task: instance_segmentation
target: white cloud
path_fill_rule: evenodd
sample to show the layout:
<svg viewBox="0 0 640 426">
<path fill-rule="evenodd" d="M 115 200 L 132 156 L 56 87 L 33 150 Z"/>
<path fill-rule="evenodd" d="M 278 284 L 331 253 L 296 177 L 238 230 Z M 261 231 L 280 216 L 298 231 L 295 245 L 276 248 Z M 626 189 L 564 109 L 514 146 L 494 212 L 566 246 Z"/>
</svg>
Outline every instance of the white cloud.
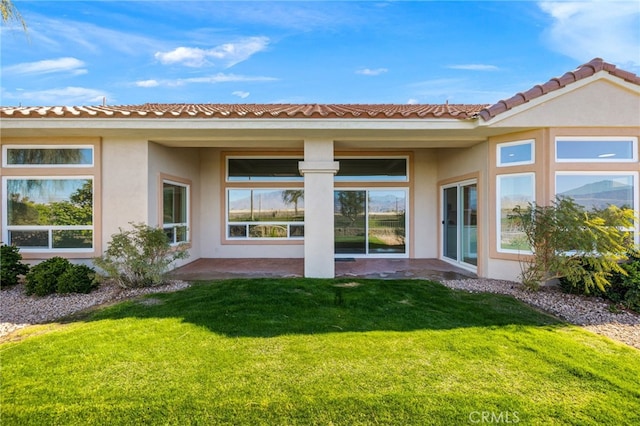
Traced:
<svg viewBox="0 0 640 426">
<path fill-rule="evenodd" d="M 539 8 L 552 18 L 552 25 L 545 31 L 544 38 L 550 48 L 567 56 L 582 62 L 588 61 L 596 57 L 621 65 L 629 65 L 635 67 L 640 67 L 640 4 L 636 1 L 602 1 L 580 2 L 555 2 L 546 1 L 538 3 Z"/>
<path fill-rule="evenodd" d="M 195 77 L 172 79 L 165 79 L 159 80 L 153 79 L 136 81 L 133 85 L 140 87 L 156 87 L 160 86 L 165 87 L 177 87 L 189 84 L 214 84 L 221 83 L 244 82 L 264 82 L 277 81 L 278 79 L 273 77 L 259 76 L 249 76 L 234 74 L 218 73 L 213 75 L 199 77 Z M 249 93 L 238 91 L 235 95 L 240 96 L 239 93 Z"/>
<path fill-rule="evenodd" d="M 191 83 L 211 83 L 209 84 L 232 82 L 251 82 L 270 81 L 274 81 L 278 79 L 272 77 L 258 76 L 246 76 L 234 74 L 217 73 L 217 74 L 209 76 L 180 79 L 176 81 L 178 84 Z"/>
<path fill-rule="evenodd" d="M 135 82 L 135 85 L 139 87 L 143 87 L 147 88 L 152 87 L 156 87 L 160 85 L 160 84 L 157 80 L 151 79 L 147 80 L 144 80 Z"/>
<path fill-rule="evenodd" d="M 419 104 L 419 101 L 417 99 L 411 98 L 407 101 L 407 104 L 411 105 L 418 104 Z"/>
<path fill-rule="evenodd" d="M 247 98 L 250 94 L 250 92 L 240 91 L 233 91 L 232 94 L 239 97 L 243 99 Z"/>
<path fill-rule="evenodd" d="M 17 93 L 3 93 L 3 97 L 10 99 L 14 99 L 18 102 L 33 105 L 39 105 L 43 106 L 52 105 L 82 105 L 102 103 L 103 98 L 109 98 L 108 92 L 94 89 L 79 87 L 67 87 L 65 88 L 58 88 L 39 91 L 33 91 L 21 90 Z"/>
<path fill-rule="evenodd" d="M 234 43 L 226 43 L 210 49 L 205 49 L 189 47 L 179 47 L 173 50 L 166 52 L 157 52 L 154 57 L 164 65 L 175 64 L 179 64 L 190 67 L 199 67 L 215 65 L 227 68 L 246 60 L 254 54 L 266 49 L 269 43 L 269 37 L 250 37 L 238 41 Z"/>
<path fill-rule="evenodd" d="M 9 66 L 3 68 L 3 73 L 10 74 L 39 74 L 62 73 L 69 73 L 73 75 L 77 75 L 86 74 L 88 71 L 84 68 L 85 64 L 83 61 L 72 57 L 64 57 L 62 58 L 54 59 L 23 63 Z"/>
<path fill-rule="evenodd" d="M 388 68 L 381 68 L 373 69 L 365 68 L 356 71 L 356 74 L 360 74 L 364 75 L 375 76 L 388 72 Z"/>
<path fill-rule="evenodd" d="M 485 64 L 462 64 L 458 65 L 450 65 L 446 68 L 453 69 L 463 70 L 480 71 L 496 71 L 500 69 L 497 66 Z"/>
</svg>

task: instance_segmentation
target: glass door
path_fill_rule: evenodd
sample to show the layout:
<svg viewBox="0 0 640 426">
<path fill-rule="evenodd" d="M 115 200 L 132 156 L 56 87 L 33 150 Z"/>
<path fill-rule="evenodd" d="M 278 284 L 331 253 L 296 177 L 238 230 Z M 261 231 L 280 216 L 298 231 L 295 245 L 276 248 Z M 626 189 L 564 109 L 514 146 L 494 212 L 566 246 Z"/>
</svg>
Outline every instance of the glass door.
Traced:
<svg viewBox="0 0 640 426">
<path fill-rule="evenodd" d="M 371 189 L 369 190 L 340 190 L 334 192 L 334 205 L 335 251 L 336 255 L 406 255 L 406 190 L 386 189 Z"/>
<path fill-rule="evenodd" d="M 477 181 L 467 181 L 443 187 L 442 194 L 443 217 L 442 221 L 443 229 L 443 257 L 453 261 L 475 267 L 477 266 Z"/>
</svg>

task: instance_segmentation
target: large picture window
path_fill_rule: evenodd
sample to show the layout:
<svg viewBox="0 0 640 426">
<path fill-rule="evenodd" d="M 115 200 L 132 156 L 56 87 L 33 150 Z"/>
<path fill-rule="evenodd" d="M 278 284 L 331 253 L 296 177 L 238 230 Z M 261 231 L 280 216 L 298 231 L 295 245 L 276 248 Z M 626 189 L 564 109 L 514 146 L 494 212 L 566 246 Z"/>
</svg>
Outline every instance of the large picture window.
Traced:
<svg viewBox="0 0 640 426">
<path fill-rule="evenodd" d="M 167 180 L 163 180 L 163 203 L 162 207 L 163 217 L 163 221 L 162 226 L 171 244 L 185 243 L 189 241 L 189 191 L 190 187 L 188 184 Z"/>
<path fill-rule="evenodd" d="M 258 189 L 227 189 L 227 239 L 298 239 L 304 237 L 304 190 L 297 188 L 285 189 L 275 188 L 270 189 L 262 188 Z"/>
<path fill-rule="evenodd" d="M 26 251 L 92 251 L 94 246 L 93 239 L 93 177 L 3 177 L 3 191 L 5 195 L 3 213 L 3 226 L 5 233 L 3 240 Z"/>
<path fill-rule="evenodd" d="M 527 207 L 529 203 L 535 203 L 535 177 L 534 173 L 524 173 L 520 174 L 497 175 L 497 231 L 498 251 L 508 253 L 530 252 L 530 248 L 525 235 L 516 219 L 512 215 L 513 210 L 516 206 Z"/>
</svg>

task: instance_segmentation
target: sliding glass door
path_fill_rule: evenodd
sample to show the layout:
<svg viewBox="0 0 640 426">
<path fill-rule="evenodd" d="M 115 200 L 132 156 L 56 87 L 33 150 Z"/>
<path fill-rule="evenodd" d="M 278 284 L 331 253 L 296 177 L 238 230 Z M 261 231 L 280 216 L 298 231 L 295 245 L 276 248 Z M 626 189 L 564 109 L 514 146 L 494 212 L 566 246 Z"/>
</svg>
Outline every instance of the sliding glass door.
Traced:
<svg viewBox="0 0 640 426">
<path fill-rule="evenodd" d="M 406 216 L 407 194 L 405 189 L 368 189 L 366 190 L 339 190 L 334 193 L 335 252 L 337 256 L 344 255 L 406 255 Z"/>
<path fill-rule="evenodd" d="M 443 257 L 455 262 L 472 266 L 477 266 L 477 181 L 467 181 L 442 187 L 442 220 L 443 230 L 442 235 Z"/>
</svg>

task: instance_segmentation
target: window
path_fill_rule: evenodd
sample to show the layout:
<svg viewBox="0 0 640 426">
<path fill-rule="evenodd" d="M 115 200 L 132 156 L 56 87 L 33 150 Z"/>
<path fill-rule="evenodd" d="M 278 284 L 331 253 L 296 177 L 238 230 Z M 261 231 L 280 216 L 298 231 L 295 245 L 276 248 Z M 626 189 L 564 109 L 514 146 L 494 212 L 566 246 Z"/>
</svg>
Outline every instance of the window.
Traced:
<svg viewBox="0 0 640 426">
<path fill-rule="evenodd" d="M 74 176 L 72 177 L 3 177 L 3 193 L 6 194 L 3 221 L 5 233 L 3 240 L 20 248 L 24 251 L 93 251 L 93 177 Z"/>
<path fill-rule="evenodd" d="M 232 239 L 295 239 L 304 237 L 304 191 L 299 188 L 284 189 L 278 188 L 267 189 L 263 188 L 257 189 L 227 189 L 227 238 Z"/>
<path fill-rule="evenodd" d="M 637 173 L 578 172 L 557 172 L 556 177 L 556 196 L 569 197 L 588 210 L 605 208 L 611 205 L 638 210 L 637 189 Z"/>
<path fill-rule="evenodd" d="M 335 181 L 355 181 L 378 182 L 382 181 L 403 182 L 408 180 L 407 158 L 338 158 L 339 164 L 339 169 L 335 177 Z"/>
<path fill-rule="evenodd" d="M 268 182 L 283 181 L 302 181 L 302 176 L 299 171 L 298 165 L 302 158 L 227 158 L 227 180 L 231 182 L 257 182 L 264 181 Z"/>
<path fill-rule="evenodd" d="M 633 137 L 558 137 L 556 140 L 556 162 L 632 162 L 637 161 L 637 138 Z"/>
<path fill-rule="evenodd" d="M 81 146 L 73 145 L 69 146 L 59 145 L 54 146 L 48 145 L 35 145 L 31 146 L 9 145 L 3 146 L 3 167 L 91 167 L 94 165 L 93 150 L 93 146 Z"/>
<path fill-rule="evenodd" d="M 530 203 L 535 202 L 535 173 L 524 173 L 520 174 L 497 175 L 497 231 L 498 251 L 508 253 L 516 253 L 524 251 L 530 251 L 530 247 L 524 234 L 516 220 L 512 216 L 513 209 L 517 206 L 526 207 Z"/>
<path fill-rule="evenodd" d="M 524 141 L 518 141 L 498 144 L 497 151 L 497 166 L 500 167 L 522 165 L 532 164 L 535 163 L 534 152 L 534 140 L 526 140 Z"/>
<path fill-rule="evenodd" d="M 162 226 L 171 244 L 185 243 L 189 241 L 189 193 L 190 185 L 163 179 L 163 204 L 162 208 L 163 216 Z"/>
</svg>

